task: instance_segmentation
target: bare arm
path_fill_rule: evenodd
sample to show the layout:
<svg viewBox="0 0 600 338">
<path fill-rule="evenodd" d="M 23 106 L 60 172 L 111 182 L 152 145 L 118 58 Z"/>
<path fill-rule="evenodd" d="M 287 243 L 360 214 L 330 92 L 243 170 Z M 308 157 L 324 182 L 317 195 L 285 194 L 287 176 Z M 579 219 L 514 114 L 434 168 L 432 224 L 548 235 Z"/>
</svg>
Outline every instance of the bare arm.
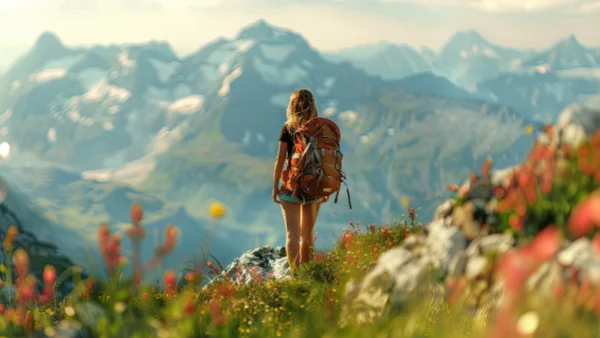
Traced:
<svg viewBox="0 0 600 338">
<path fill-rule="evenodd" d="M 273 189 L 278 189 L 279 181 L 283 167 L 287 157 L 287 148 L 288 146 L 286 142 L 279 142 L 279 145 L 277 157 L 275 163 L 273 175 Z"/>
</svg>

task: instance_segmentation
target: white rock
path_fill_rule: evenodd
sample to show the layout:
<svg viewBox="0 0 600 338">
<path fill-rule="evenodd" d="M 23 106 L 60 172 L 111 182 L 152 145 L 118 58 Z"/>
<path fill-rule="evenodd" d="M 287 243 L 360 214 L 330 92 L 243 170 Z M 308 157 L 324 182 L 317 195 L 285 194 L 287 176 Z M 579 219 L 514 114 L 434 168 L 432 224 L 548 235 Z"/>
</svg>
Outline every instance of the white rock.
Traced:
<svg viewBox="0 0 600 338">
<path fill-rule="evenodd" d="M 456 227 L 448 227 L 445 225 L 443 220 L 437 220 L 432 222 L 431 222 L 428 228 L 429 234 L 427 240 L 427 245 L 430 257 L 435 268 L 441 268 L 446 271 L 450 259 L 458 252 L 466 248 L 466 240 L 459 229 Z"/>
<path fill-rule="evenodd" d="M 467 263 L 466 268 L 466 277 L 469 279 L 473 279 L 477 277 L 483 273 L 488 263 L 488 262 L 486 258 L 482 256 L 475 256 L 477 257 L 470 258 Z"/>
<path fill-rule="evenodd" d="M 561 264 L 567 266 L 577 264 L 575 265 L 580 265 L 591 257 L 591 243 L 589 239 L 585 238 L 580 238 L 574 242 L 569 246 L 565 249 L 560 252 L 557 256 L 557 261 Z"/>
<path fill-rule="evenodd" d="M 584 130 L 582 126 L 572 124 L 567 126 L 563 130 L 563 140 L 565 143 L 575 147 L 582 143 L 586 139 L 586 135 Z"/>
</svg>

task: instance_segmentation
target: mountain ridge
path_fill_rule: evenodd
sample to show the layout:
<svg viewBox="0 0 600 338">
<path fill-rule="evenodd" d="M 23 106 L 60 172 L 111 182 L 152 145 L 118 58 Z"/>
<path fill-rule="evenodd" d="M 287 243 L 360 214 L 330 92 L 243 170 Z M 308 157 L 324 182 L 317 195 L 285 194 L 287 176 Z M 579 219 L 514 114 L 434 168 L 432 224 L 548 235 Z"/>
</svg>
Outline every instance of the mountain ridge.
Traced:
<svg viewBox="0 0 600 338">
<path fill-rule="evenodd" d="M 487 102 L 481 96 L 464 91 L 447 80 L 428 73 L 418 74 L 407 80 L 385 80 L 346 63 L 333 63 L 327 60 L 300 35 L 259 22 L 230 39 L 217 39 L 184 58 L 173 59 L 161 46 L 78 49 L 76 57 L 54 61 L 50 70 L 62 76 L 40 81 L 39 74 L 49 70 L 45 64 L 18 79 L 22 83 L 7 94 L 0 92 L 0 127 L 8 132 L 0 138 L 11 143 L 13 154 L 7 164 L 17 170 L 28 160 L 41 167 L 44 162 L 65 166 L 84 176 L 77 181 L 58 185 L 61 176 L 53 176 L 47 181 L 70 191 L 72 195 L 62 192 L 51 199 L 46 186 L 34 184 L 35 180 L 23 178 L 20 184 L 29 185 L 28 194 L 44 196 L 42 203 L 48 210 L 54 210 L 62 203 L 74 206 L 69 213 L 86 215 L 96 224 L 109 209 L 116 219 L 123 220 L 126 210 L 114 207 L 137 198 L 158 204 L 151 196 L 168 203 L 163 210 L 187 227 L 215 225 L 205 205 L 214 200 L 223 202 L 229 212 L 219 223 L 220 244 L 242 248 L 252 238 L 269 245 L 284 240 L 283 226 L 273 230 L 273 224 L 281 224 L 281 214 L 269 197 L 271 185 L 272 161 L 276 151 L 278 133 L 285 119 L 285 110 L 291 93 L 301 87 L 311 88 L 316 95 L 319 113 L 336 121 L 341 129 L 354 205 L 352 212 L 345 208 L 345 200 L 324 206 L 319 225 L 323 232 L 333 231 L 350 219 L 385 223 L 398 216 L 406 208 L 397 202 L 409 196 L 415 205 L 424 206 L 421 213 L 428 218 L 446 183 L 451 185 L 492 154 L 498 163 L 512 164 L 522 158 L 533 137 L 525 132 L 529 121 L 500 102 Z M 134 178 L 133 191 L 121 187 L 119 181 Z M 96 209 L 91 209 L 91 192 L 98 195 Z M 186 238 L 188 251 L 197 244 L 194 238 Z"/>
</svg>

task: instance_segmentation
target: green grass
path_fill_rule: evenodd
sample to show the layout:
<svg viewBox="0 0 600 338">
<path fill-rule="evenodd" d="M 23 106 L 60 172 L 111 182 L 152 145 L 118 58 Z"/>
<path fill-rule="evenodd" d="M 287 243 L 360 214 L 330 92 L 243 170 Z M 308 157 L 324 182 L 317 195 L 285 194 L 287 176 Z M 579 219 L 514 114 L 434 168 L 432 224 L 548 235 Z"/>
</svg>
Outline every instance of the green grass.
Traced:
<svg viewBox="0 0 600 338">
<path fill-rule="evenodd" d="M 119 274 L 126 263 L 137 266 L 133 260 L 120 261 L 109 280 L 96 282 L 91 288 L 92 280 L 80 281 L 72 294 L 60 301 L 54 299 L 48 303 L 15 304 L 11 299 L 3 300 L 0 319 L 0 335 L 9 337 L 24 336 L 34 330 L 52 331 L 67 325 L 84 328 L 97 337 L 413 337 L 517 337 L 598 337 L 600 332 L 597 321 L 600 310 L 600 296 L 594 285 L 573 282 L 556 284 L 551 295 L 545 295 L 536 290 L 520 294 L 518 303 L 509 302 L 491 315 L 479 312 L 472 316 L 469 311 L 469 295 L 439 280 L 436 273 L 426 276 L 406 302 L 387 308 L 383 315 L 370 323 L 351 323 L 343 328 L 339 324 L 344 317 L 344 292 L 348 281 L 362 279 L 375 264 L 382 253 L 401 244 L 406 238 L 422 231 L 422 225 L 416 217 L 387 226 L 349 224 L 331 251 L 314 253 L 312 260 L 294 271 L 291 278 L 283 280 L 268 279 L 244 285 L 233 285 L 227 279 L 202 289 L 202 282 L 219 271 L 212 271 L 219 262 L 211 262 L 202 268 L 179 272 L 166 270 L 162 288 L 155 285 L 133 285 L 133 278 Z M 529 180 L 497 191 L 500 202 L 500 224 L 492 230 L 499 233 L 509 230 L 525 244 L 513 252 L 538 258 L 535 249 L 545 252 L 556 249 L 553 233 L 538 234 L 556 224 L 561 236 L 570 236 L 574 226 L 568 221 L 577 214 L 577 206 L 596 198 L 600 173 L 600 132 L 582 148 L 573 150 L 557 168 L 551 166 L 554 156 L 533 153 L 528 160 L 546 166 Z M 132 230 L 140 226 L 141 211 L 131 211 Z M 451 291 L 447 297 L 437 297 L 431 288 Z M 525 210 L 520 221 L 515 223 L 510 217 L 518 210 Z M 600 242 L 600 237 L 591 231 L 583 235 L 593 237 L 596 244 Z M 536 191 L 536 197 L 526 201 L 517 196 L 524 196 Z M 57 279 L 65 279 L 71 270 L 59 267 L 63 275 Z M 550 170 L 558 170 L 551 180 L 543 175 Z M 528 173 L 525 165 L 516 175 Z M 490 171 L 483 168 L 481 176 L 485 177 Z M 17 285 L 19 295 L 25 286 Z M 130 240 L 135 241 L 137 237 L 131 232 Z M 543 188 L 549 181 L 552 189 Z M 529 247 L 531 237 L 534 245 Z"/>
</svg>

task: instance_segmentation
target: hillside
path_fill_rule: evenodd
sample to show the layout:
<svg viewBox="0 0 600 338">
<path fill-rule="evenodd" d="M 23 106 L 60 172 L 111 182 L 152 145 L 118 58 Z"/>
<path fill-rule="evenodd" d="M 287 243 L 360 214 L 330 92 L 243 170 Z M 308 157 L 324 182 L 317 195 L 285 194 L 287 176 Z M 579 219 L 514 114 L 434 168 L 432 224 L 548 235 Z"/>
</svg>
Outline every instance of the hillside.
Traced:
<svg viewBox="0 0 600 338">
<path fill-rule="evenodd" d="M 76 173 L 50 167 L 44 168 L 21 167 L 17 168 L 3 168 L 6 176 L 13 185 L 17 185 L 24 196 L 29 196 L 28 203 L 37 210 L 36 220 L 23 220 L 25 229 L 39 234 L 48 241 L 55 244 L 78 264 L 89 267 L 91 263 L 101 264 L 97 247 L 97 229 L 99 224 L 106 223 L 115 231 L 123 231 L 131 225 L 130 216 L 130 208 L 133 203 L 141 203 L 146 211 L 144 225 L 148 239 L 142 248 L 142 258 L 146 260 L 152 257 L 155 246 L 164 240 L 164 229 L 167 224 L 175 224 L 185 236 L 181 237 L 175 250 L 162 265 L 166 268 L 180 268 L 193 259 L 201 259 L 204 252 L 209 252 L 220 259 L 226 261 L 242 253 L 244 248 L 255 245 L 254 241 L 244 241 L 246 234 L 233 231 L 221 234 L 210 221 L 194 219 L 181 207 L 175 204 L 136 190 L 130 186 L 113 182 L 101 182 L 85 179 Z M 130 252 L 131 244 L 129 240 L 124 240 L 122 245 L 124 254 Z M 242 248 L 230 247 L 231 242 L 238 242 Z M 43 227 L 47 230 L 40 230 L 40 222 L 52 225 Z"/>
<path fill-rule="evenodd" d="M 76 234 L 46 219 L 38 208 L 33 207 L 25 196 L 11 185 L 4 177 L 0 177 L 0 236 L 3 240 L 0 244 L 0 263 L 7 266 L 6 246 L 9 229 L 14 225 L 19 232 L 12 242 L 12 249 L 22 248 L 28 253 L 31 260 L 30 269 L 36 280 L 38 285 L 43 285 L 42 278 L 44 268 L 48 263 L 54 266 L 58 274 L 60 274 L 77 262 L 71 258 L 81 255 L 84 251 L 85 246 L 76 245 L 80 242 Z M 68 279 L 58 290 L 63 296 L 73 289 L 72 278 Z M 14 291 L 14 289 L 7 290 L 8 286 L 2 290 L 5 295 Z M 2 275 L 6 275 L 6 270 L 2 270 Z M 86 276 L 89 271 L 84 272 Z"/>
</svg>

